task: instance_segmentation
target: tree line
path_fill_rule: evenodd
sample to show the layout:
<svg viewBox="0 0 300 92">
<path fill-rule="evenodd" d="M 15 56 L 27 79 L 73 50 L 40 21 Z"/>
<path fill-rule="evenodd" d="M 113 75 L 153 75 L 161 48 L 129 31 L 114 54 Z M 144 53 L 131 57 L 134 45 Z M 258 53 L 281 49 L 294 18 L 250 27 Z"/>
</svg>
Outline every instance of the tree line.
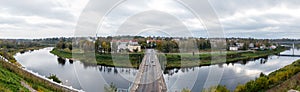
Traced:
<svg viewBox="0 0 300 92">
<path fill-rule="evenodd" d="M 188 48 L 194 48 L 200 50 L 198 51 L 205 50 L 210 50 L 212 45 L 210 39 L 204 38 L 192 38 L 166 37 L 152 37 L 132 36 L 119 36 L 115 37 L 107 36 L 109 37 L 86 38 L 78 38 L 74 41 L 75 38 L 60 38 L 56 45 L 56 48 L 63 49 L 67 51 L 69 51 L 73 50 L 73 47 L 82 49 L 85 51 L 94 51 L 100 54 L 105 54 L 113 52 L 117 52 L 116 51 L 118 47 L 118 44 L 112 42 L 113 40 L 117 40 L 128 39 L 138 42 L 142 49 L 151 48 L 152 48 L 165 53 L 179 53 L 182 48 L 186 48 L 186 44 L 188 44 L 191 46 Z M 237 43 L 243 43 L 243 46 L 239 49 L 242 50 L 246 50 L 250 49 L 249 44 L 253 44 L 254 47 L 258 47 L 263 45 L 268 47 L 269 46 L 274 45 L 272 44 L 270 39 L 264 39 L 244 38 L 226 38 L 226 43 L 227 49 L 228 51 L 230 46 L 237 46 Z"/>
</svg>

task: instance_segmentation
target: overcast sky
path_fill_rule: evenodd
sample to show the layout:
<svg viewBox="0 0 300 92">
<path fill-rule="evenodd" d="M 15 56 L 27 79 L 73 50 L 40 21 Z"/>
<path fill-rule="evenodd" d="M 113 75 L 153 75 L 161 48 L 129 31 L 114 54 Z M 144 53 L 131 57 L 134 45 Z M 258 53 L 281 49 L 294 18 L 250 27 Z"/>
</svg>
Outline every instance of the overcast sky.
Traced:
<svg viewBox="0 0 300 92">
<path fill-rule="evenodd" d="M 225 37 L 243 37 L 266 38 L 300 38 L 300 0 L 209 0 L 210 3 L 215 10 L 224 29 L 224 33 Z M 78 19 L 82 11 L 86 6 L 89 1 L 87 0 L 0 0 L 0 38 L 34 38 L 57 37 L 65 36 L 71 38 L 74 34 Z M 131 26 L 136 27 L 137 24 L 145 24 L 142 26 L 154 28 L 156 32 L 146 32 L 146 34 L 159 35 L 165 35 L 169 34 L 159 30 L 172 30 L 173 33 L 182 34 L 181 30 L 189 29 L 194 36 L 201 37 L 207 37 L 208 35 L 200 21 L 193 17 L 191 12 L 188 11 L 179 5 L 169 0 L 138 0 L 143 2 L 129 1 L 129 2 L 122 4 L 111 11 L 104 20 L 103 30 L 98 34 L 104 36 L 114 34 L 116 30 L 120 31 L 120 27 L 123 30 L 127 29 L 134 31 Z M 139 36 L 151 29 L 141 29 L 135 28 L 136 31 L 143 30 L 143 32 L 139 32 Z M 158 10 L 164 12 L 155 12 L 150 10 Z M 145 10 L 149 10 L 149 12 L 139 13 Z M 120 32 L 117 34 L 126 34 L 126 32 Z M 177 19 L 182 22 L 173 21 Z M 135 15 L 135 19 L 131 17 Z M 144 2 L 148 4 L 143 5 Z M 152 14 L 153 12 L 153 16 L 149 16 Z M 180 25 L 186 25 L 184 27 Z M 102 6 L 96 7 L 101 8 Z"/>
</svg>

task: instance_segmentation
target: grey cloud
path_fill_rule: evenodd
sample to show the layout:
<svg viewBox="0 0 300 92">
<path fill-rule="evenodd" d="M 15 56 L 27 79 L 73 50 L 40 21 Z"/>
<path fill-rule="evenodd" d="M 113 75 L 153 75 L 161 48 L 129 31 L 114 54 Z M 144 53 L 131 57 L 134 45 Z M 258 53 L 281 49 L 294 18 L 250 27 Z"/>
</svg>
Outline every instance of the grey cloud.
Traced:
<svg viewBox="0 0 300 92">
<path fill-rule="evenodd" d="M 246 10 L 252 9 L 263 10 L 284 5 L 291 8 L 295 8 L 299 7 L 300 3 L 300 1 L 298 0 L 209 0 L 212 6 L 214 7 L 218 14 L 220 14 L 221 18 L 223 16 L 230 16 L 235 13 L 238 12 L 240 12 Z"/>
<path fill-rule="evenodd" d="M 58 4 L 54 4 L 53 2 L 45 0 L 41 1 L 42 0 L 28 0 L 24 1 L 16 0 L 3 0 L 1 1 L 0 2 L 0 8 L 2 8 L 6 10 L 8 12 L 14 16 L 44 16 L 42 17 L 57 19 L 67 21 L 73 21 L 74 23 L 75 17 L 69 11 L 63 10 L 63 8 L 59 5 Z M 60 9 L 61 7 L 62 9 Z"/>
</svg>

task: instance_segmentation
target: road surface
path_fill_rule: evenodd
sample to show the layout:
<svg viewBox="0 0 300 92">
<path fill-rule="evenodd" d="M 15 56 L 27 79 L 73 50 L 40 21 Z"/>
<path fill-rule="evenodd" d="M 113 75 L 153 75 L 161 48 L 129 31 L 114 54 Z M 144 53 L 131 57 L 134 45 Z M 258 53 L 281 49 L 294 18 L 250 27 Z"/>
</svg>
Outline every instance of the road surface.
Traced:
<svg viewBox="0 0 300 92">
<path fill-rule="evenodd" d="M 140 65 L 139 72 L 136 77 L 135 81 L 131 87 L 133 87 L 129 90 L 132 92 L 165 92 L 167 91 L 164 79 L 162 73 L 161 67 L 158 59 L 156 53 L 156 51 L 152 49 L 147 49 L 146 52 L 142 62 Z"/>
</svg>

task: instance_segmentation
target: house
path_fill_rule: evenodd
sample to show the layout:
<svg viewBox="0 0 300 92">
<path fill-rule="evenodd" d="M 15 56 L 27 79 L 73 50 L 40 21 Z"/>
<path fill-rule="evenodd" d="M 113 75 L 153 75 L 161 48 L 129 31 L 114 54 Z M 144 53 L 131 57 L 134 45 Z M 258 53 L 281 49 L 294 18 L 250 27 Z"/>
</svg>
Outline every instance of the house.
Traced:
<svg viewBox="0 0 300 92">
<path fill-rule="evenodd" d="M 233 51 L 237 51 L 239 47 L 235 46 L 232 46 L 228 48 L 230 49 L 228 50 Z"/>
<path fill-rule="evenodd" d="M 265 45 L 261 45 L 260 48 L 261 50 L 265 50 L 266 48 L 266 46 Z"/>
<path fill-rule="evenodd" d="M 236 43 L 236 45 L 239 49 L 243 48 L 244 44 L 245 43 Z"/>
<path fill-rule="evenodd" d="M 273 45 L 268 48 L 272 49 L 276 49 L 278 47 L 274 45 Z"/>
<path fill-rule="evenodd" d="M 250 48 L 254 48 L 255 47 L 254 43 L 250 43 L 248 47 Z"/>
<path fill-rule="evenodd" d="M 138 43 L 137 41 L 133 40 L 112 40 L 110 44 L 111 44 L 112 52 L 125 52 L 123 51 L 127 52 L 125 51 L 134 52 L 136 49 L 138 53 L 139 52 L 141 51 L 141 47 Z"/>
</svg>

